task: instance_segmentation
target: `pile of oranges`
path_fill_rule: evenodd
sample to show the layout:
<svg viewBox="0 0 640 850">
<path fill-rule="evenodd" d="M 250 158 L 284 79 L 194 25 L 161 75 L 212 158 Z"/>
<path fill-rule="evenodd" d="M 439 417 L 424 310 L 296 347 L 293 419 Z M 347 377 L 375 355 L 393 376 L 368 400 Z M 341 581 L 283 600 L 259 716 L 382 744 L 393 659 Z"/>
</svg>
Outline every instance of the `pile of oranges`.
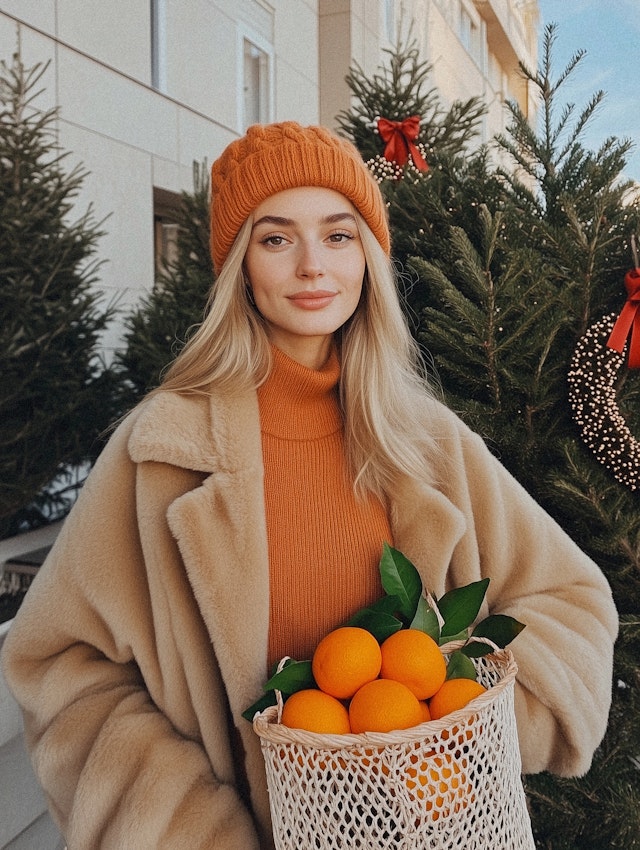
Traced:
<svg viewBox="0 0 640 850">
<path fill-rule="evenodd" d="M 312 659 L 312 671 L 317 687 L 300 690 L 290 695 L 284 704 L 281 722 L 288 727 L 326 734 L 340 734 L 370 732 L 387 732 L 410 728 L 430 720 L 438 719 L 462 707 L 486 689 L 477 681 L 466 678 L 446 678 L 446 662 L 438 644 L 426 633 L 417 629 L 403 628 L 391 635 L 380 644 L 370 631 L 354 626 L 345 626 L 333 630 L 319 642 Z"/>
</svg>

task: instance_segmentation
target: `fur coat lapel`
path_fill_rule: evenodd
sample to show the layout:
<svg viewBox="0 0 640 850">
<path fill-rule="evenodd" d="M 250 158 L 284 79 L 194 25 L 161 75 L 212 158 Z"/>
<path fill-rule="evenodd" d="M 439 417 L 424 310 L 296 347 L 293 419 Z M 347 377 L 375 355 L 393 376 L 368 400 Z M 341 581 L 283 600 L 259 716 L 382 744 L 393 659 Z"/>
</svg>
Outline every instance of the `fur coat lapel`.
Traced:
<svg viewBox="0 0 640 850">
<path fill-rule="evenodd" d="M 201 485 L 179 496 L 168 508 L 167 517 L 215 653 L 216 660 L 226 690 L 230 710 L 244 756 L 236 752 L 236 765 L 246 773 L 254 810 L 265 847 L 270 846 L 269 829 L 270 815 L 260 743 L 250 724 L 240 716 L 256 699 L 266 678 L 269 617 L 269 569 L 263 494 L 263 475 L 259 413 L 255 392 L 229 398 L 213 396 L 207 404 L 196 398 L 186 399 L 164 394 L 155 398 L 137 421 L 128 444 L 131 457 L 137 464 L 146 461 L 164 462 L 205 474 Z"/>
<path fill-rule="evenodd" d="M 137 422 L 129 443 L 130 455 L 135 462 L 150 461 L 166 462 L 207 474 L 201 486 L 182 495 L 171 504 L 168 511 L 169 524 L 179 547 L 190 582 L 215 649 L 222 676 L 227 686 L 232 714 L 237 725 L 242 728 L 241 712 L 252 702 L 265 677 L 268 633 L 269 603 L 268 599 L 269 573 L 263 499 L 263 478 L 259 418 L 256 393 L 229 398 L 212 397 L 207 409 L 201 399 L 189 399 L 185 416 L 185 400 L 167 394 L 157 397 Z"/>
<path fill-rule="evenodd" d="M 465 531 L 466 521 L 461 511 L 444 495 L 432 486 L 425 485 L 406 479 L 395 485 L 390 505 L 390 515 L 395 547 L 399 549 L 413 562 L 420 573 L 424 587 L 440 596 L 447 588 L 448 572 L 454 556 L 454 552 Z"/>
</svg>

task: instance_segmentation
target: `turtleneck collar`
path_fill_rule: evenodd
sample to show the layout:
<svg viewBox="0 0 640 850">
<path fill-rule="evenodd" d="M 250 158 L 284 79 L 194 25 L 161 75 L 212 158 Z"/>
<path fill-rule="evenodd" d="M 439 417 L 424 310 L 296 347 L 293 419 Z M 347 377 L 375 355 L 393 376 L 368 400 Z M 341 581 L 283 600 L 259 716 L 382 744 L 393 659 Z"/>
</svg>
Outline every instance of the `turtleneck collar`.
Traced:
<svg viewBox="0 0 640 850">
<path fill-rule="evenodd" d="M 300 364 L 275 347 L 272 347 L 272 370 L 266 381 L 258 389 L 261 429 L 265 433 L 284 439 L 297 440 L 317 439 L 339 431 L 343 427 L 337 389 L 340 373 L 340 368 L 337 352 L 333 348 L 327 363 L 319 370 L 314 370 Z"/>
</svg>

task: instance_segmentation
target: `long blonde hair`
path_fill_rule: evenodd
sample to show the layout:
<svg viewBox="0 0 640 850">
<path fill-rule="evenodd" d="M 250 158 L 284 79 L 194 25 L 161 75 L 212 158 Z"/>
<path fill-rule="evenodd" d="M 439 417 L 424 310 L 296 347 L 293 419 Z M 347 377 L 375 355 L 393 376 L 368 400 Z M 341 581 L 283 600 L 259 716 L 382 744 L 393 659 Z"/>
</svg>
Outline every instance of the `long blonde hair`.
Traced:
<svg viewBox="0 0 640 850">
<path fill-rule="evenodd" d="M 362 217 L 355 212 L 366 261 L 366 273 L 360 302 L 354 314 L 335 335 L 341 363 L 340 398 L 344 418 L 346 455 L 357 495 L 372 493 L 383 499 L 398 475 L 408 475 L 422 481 L 431 481 L 430 463 L 438 449 L 437 439 L 429 431 L 428 424 L 434 401 L 417 345 L 410 332 L 399 300 L 393 266 Z M 241 229 L 210 294 L 204 320 L 165 374 L 162 384 L 154 393 L 170 390 L 185 393 L 208 393 L 213 385 L 231 392 L 241 392 L 257 388 L 268 376 L 271 366 L 271 349 L 264 322 L 252 303 L 243 262 L 249 242 L 253 220 L 250 216 Z"/>
</svg>

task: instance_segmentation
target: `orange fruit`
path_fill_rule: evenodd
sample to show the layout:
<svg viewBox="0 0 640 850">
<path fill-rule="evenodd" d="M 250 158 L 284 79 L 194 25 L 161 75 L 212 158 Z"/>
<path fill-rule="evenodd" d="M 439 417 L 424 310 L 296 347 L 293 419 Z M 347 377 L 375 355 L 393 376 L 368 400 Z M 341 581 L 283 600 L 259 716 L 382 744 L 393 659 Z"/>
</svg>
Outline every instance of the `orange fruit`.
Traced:
<svg viewBox="0 0 640 850">
<path fill-rule="evenodd" d="M 415 695 L 402 683 L 389 679 L 377 679 L 363 685 L 352 698 L 349 707 L 349 715 L 352 732 L 356 733 L 369 732 L 386 732 L 413 727 L 423 722 L 423 712 Z"/>
<path fill-rule="evenodd" d="M 298 728 L 308 731 L 326 734 L 347 734 L 351 731 L 350 727 L 348 711 L 342 703 L 328 694 L 316 689 L 304 689 L 290 695 L 284 704 L 281 720 L 282 724 L 291 728 Z"/>
<path fill-rule="evenodd" d="M 423 801 L 427 811 L 431 813 L 431 819 L 436 821 L 441 817 L 447 817 L 465 807 L 473 797 L 471 784 L 465 772 L 466 760 L 456 761 L 449 754 L 435 755 L 426 755 L 415 754 L 410 757 L 411 766 L 406 769 L 406 785 L 412 800 Z"/>
<path fill-rule="evenodd" d="M 408 628 L 399 630 L 386 639 L 381 646 L 382 661 L 380 674 L 381 678 L 397 680 L 408 687 L 420 701 L 429 698 L 440 688 L 446 677 L 446 663 L 438 645 L 429 635 L 417 629 Z"/>
<path fill-rule="evenodd" d="M 438 719 L 464 707 L 473 699 L 486 691 L 485 687 L 475 680 L 466 678 L 454 678 L 445 681 L 437 692 L 429 699 L 429 707 L 432 719 Z"/>
<path fill-rule="evenodd" d="M 339 699 L 350 699 L 362 685 L 377 678 L 380 671 L 381 659 L 381 651 L 377 639 L 368 631 L 358 627 L 345 626 L 333 630 L 322 639 L 317 646 L 312 659 L 312 672 L 318 686 L 322 691 Z"/>
<path fill-rule="evenodd" d="M 431 720 L 431 716 L 428 703 L 426 700 L 420 700 L 419 703 L 423 715 L 422 722 L 427 722 Z"/>
</svg>

